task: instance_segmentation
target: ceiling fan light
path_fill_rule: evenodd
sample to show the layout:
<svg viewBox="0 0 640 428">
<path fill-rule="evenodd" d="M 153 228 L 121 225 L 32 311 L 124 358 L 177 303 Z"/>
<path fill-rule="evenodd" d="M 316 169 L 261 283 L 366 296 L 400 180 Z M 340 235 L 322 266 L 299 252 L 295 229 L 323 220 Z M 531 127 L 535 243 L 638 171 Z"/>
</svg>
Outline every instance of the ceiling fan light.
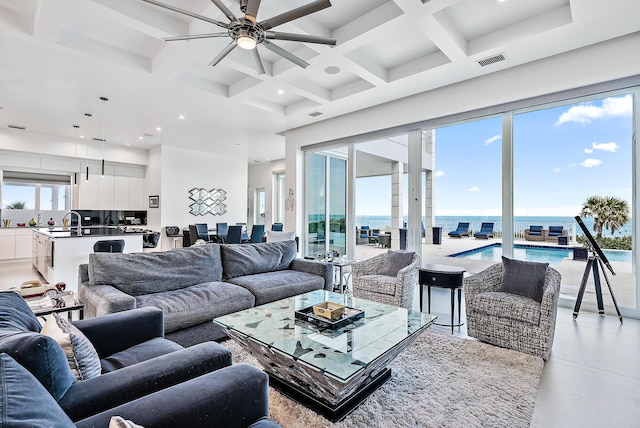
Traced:
<svg viewBox="0 0 640 428">
<path fill-rule="evenodd" d="M 256 40 L 252 37 L 248 35 L 240 35 L 236 40 L 237 45 L 241 48 L 247 50 L 255 49 L 257 44 Z"/>
</svg>

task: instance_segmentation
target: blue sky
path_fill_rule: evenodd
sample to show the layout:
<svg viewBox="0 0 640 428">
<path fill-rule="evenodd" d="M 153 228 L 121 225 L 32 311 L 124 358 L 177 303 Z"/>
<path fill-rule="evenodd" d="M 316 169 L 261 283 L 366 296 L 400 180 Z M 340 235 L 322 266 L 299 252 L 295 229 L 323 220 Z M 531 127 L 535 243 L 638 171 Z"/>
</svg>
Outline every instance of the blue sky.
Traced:
<svg viewBox="0 0 640 428">
<path fill-rule="evenodd" d="M 514 115 L 514 207 L 516 216 L 576 216 L 585 200 L 592 195 L 617 196 L 631 202 L 632 178 L 631 149 L 632 119 L 632 96 L 623 95 Z M 502 129 L 501 116 L 436 129 L 436 169 L 435 198 L 436 216 L 462 215 L 501 216 L 501 183 Z M 390 201 L 390 181 L 389 176 L 358 180 L 356 203 L 357 215 L 390 215 L 389 204 L 379 201 Z"/>
</svg>

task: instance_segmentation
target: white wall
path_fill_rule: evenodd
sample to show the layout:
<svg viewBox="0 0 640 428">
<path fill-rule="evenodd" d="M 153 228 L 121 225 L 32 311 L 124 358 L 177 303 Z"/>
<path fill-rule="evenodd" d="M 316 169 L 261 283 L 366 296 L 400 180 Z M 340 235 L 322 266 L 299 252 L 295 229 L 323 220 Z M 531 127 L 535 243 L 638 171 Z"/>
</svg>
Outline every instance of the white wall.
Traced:
<svg viewBox="0 0 640 428">
<path fill-rule="evenodd" d="M 160 210 L 149 209 L 149 218 L 154 213 L 153 217 L 155 222 L 155 211 L 159 211 L 161 216 L 160 223 L 153 224 L 155 230 L 163 230 L 162 248 L 169 248 L 173 243 L 165 238 L 164 227 L 169 226 L 178 226 L 182 228 L 194 223 L 207 223 L 212 227 L 218 222 L 226 222 L 230 224 L 246 221 L 247 187 L 248 164 L 245 158 L 225 156 L 204 152 L 169 146 L 163 146 L 157 150 L 161 153 L 158 161 L 153 150 L 150 154 L 150 162 L 148 174 L 154 174 L 154 163 L 160 162 L 161 181 L 155 178 L 160 184 L 160 189 L 158 193 L 160 197 Z M 202 216 L 191 215 L 189 206 L 192 202 L 189 198 L 189 191 L 194 188 L 223 189 L 226 193 L 226 213 L 222 215 L 209 214 Z M 150 176 L 150 180 L 155 179 Z"/>
<path fill-rule="evenodd" d="M 284 172 L 285 168 L 284 158 L 280 160 L 251 165 L 248 169 L 248 187 L 247 191 L 248 197 L 248 202 L 247 227 L 250 229 L 253 224 L 255 213 L 255 197 L 256 189 L 260 188 L 264 188 L 266 193 L 265 204 L 266 204 L 265 225 L 265 229 L 270 229 L 270 225 L 273 223 L 274 209 L 274 179 L 273 174 L 279 172 Z"/>
</svg>

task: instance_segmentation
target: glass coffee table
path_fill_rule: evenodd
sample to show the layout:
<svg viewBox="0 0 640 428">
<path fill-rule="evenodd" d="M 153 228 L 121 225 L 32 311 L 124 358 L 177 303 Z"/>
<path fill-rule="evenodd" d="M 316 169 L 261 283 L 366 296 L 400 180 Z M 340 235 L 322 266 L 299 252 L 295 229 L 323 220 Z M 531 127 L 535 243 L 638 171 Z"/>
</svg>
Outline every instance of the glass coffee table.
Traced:
<svg viewBox="0 0 640 428">
<path fill-rule="evenodd" d="M 66 312 L 70 322 L 72 319 L 72 311 L 78 311 L 78 319 L 83 319 L 84 315 L 84 304 L 80 301 L 79 301 L 77 293 L 70 291 L 65 291 L 57 294 L 54 298 L 44 297 L 36 299 L 25 299 L 28 305 L 37 317 L 48 315 L 54 313 L 61 313 Z"/>
<path fill-rule="evenodd" d="M 311 408 L 334 422 L 343 418 L 381 385 L 391 377 L 390 363 L 428 327 L 435 321 L 436 316 L 361 299 L 357 299 L 346 306 L 363 311 L 365 316 L 336 329 L 322 327 L 311 322 L 296 318 L 296 312 L 326 301 L 344 304 L 345 295 L 326 291 L 318 290 L 216 318 L 213 321 L 226 328 L 228 335 L 258 360 L 270 377 L 270 384 L 292 398 Z"/>
</svg>

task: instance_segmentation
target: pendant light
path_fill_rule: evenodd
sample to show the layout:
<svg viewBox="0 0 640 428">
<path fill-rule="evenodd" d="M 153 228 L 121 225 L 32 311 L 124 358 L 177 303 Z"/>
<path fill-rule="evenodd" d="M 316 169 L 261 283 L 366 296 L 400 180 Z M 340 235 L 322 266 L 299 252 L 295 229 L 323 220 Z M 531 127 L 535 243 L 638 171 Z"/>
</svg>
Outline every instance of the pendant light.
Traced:
<svg viewBox="0 0 640 428">
<path fill-rule="evenodd" d="M 78 139 L 79 125 L 72 125 L 75 129 L 75 152 L 74 171 L 75 169 L 74 176 L 74 186 L 78 186 L 78 174 L 77 170 L 79 169 L 78 166 Z"/>
<path fill-rule="evenodd" d="M 106 103 L 109 99 L 105 97 L 99 97 L 102 102 L 102 152 L 101 171 L 101 175 L 104 176 L 105 174 L 105 161 L 104 157 L 105 145 L 105 135 L 104 131 L 105 115 L 105 107 Z"/>
<path fill-rule="evenodd" d="M 86 181 L 89 181 L 89 145 L 87 141 L 86 148 Z M 85 118 L 86 116 L 87 122 L 92 116 L 92 114 L 88 113 L 85 113 Z"/>
</svg>

